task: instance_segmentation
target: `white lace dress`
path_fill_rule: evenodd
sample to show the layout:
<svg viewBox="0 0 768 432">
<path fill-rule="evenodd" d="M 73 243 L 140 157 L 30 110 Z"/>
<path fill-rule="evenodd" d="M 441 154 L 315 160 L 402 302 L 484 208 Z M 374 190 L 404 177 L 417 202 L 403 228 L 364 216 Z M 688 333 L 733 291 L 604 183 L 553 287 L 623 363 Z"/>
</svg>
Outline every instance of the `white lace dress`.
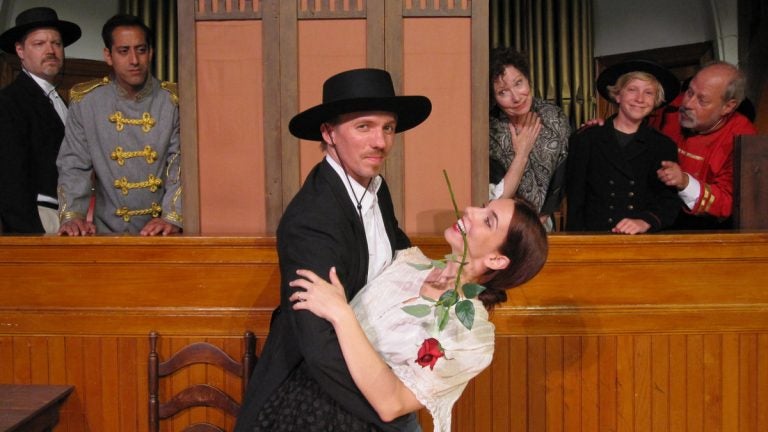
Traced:
<svg viewBox="0 0 768 432">
<path fill-rule="evenodd" d="M 443 331 L 437 334 L 433 313 L 419 319 L 403 311 L 401 306 L 430 303 L 419 296 L 420 288 L 431 270 L 418 270 L 408 263 L 429 263 L 429 259 L 416 247 L 397 252 L 393 263 L 356 295 L 351 304 L 362 327 L 371 343 L 400 379 L 429 411 L 433 418 L 435 431 L 451 431 L 451 409 L 469 381 L 487 367 L 492 360 L 494 348 L 494 325 L 488 321 L 488 314 L 480 301 L 474 299 L 475 315 L 473 330 L 468 330 L 461 324 L 452 308 L 451 317 Z M 433 370 L 416 363 L 417 353 L 424 340 L 433 337 L 438 339 L 445 352 L 445 356 L 437 360 Z"/>
</svg>

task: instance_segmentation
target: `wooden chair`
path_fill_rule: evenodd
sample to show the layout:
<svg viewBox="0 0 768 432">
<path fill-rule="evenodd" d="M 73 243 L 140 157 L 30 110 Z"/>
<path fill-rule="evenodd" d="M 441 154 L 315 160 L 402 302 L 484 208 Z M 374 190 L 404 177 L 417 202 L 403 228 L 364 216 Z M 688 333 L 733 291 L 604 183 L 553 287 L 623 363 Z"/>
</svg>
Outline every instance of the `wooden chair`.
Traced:
<svg viewBox="0 0 768 432">
<path fill-rule="evenodd" d="M 248 330 L 244 335 L 244 351 L 242 362 L 238 362 L 218 347 L 206 342 L 197 342 L 186 346 L 174 354 L 166 361 L 160 361 L 157 349 L 158 333 L 154 331 L 149 334 L 150 343 L 149 366 L 149 432 L 158 432 L 161 420 L 169 418 L 186 409 L 193 407 L 210 407 L 217 408 L 236 418 L 240 407 L 239 403 L 219 388 L 206 384 L 195 384 L 184 389 L 165 402 L 160 402 L 158 389 L 160 379 L 188 366 L 201 363 L 217 366 L 241 379 L 242 385 L 241 401 L 244 395 L 256 361 L 255 350 L 255 335 Z M 224 432 L 224 428 L 204 422 L 189 425 L 183 430 L 187 432 Z"/>
</svg>

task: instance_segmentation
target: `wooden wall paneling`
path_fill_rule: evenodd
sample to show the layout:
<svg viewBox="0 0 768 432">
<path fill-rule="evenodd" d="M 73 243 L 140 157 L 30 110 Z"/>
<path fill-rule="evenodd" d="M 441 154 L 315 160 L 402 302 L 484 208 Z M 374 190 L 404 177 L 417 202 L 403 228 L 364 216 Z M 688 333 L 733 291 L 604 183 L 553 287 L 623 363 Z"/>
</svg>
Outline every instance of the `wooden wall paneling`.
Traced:
<svg viewBox="0 0 768 432">
<path fill-rule="evenodd" d="M 739 431 L 739 372 L 741 364 L 739 345 L 740 334 L 724 334 L 722 337 L 722 361 L 721 365 L 722 375 L 721 383 L 722 395 L 722 401 L 721 426 L 723 431 Z"/>
<path fill-rule="evenodd" d="M 688 335 L 686 347 L 686 391 L 685 400 L 687 401 L 686 414 L 687 423 L 686 428 L 689 432 L 700 432 L 703 430 L 704 412 L 704 382 L 703 359 L 704 351 L 702 335 Z"/>
<path fill-rule="evenodd" d="M 0 382 L 5 383 L 15 383 L 14 378 L 14 369 L 12 365 L 14 364 L 13 349 L 13 336 L 0 336 L 0 365 L 5 365 L 0 368 Z"/>
<path fill-rule="evenodd" d="M 713 430 L 717 431 L 722 430 L 723 399 L 725 395 L 723 392 L 722 384 L 724 371 L 722 367 L 722 353 L 723 335 L 719 334 L 713 335 L 709 334 L 703 336 L 703 343 L 704 351 L 703 356 L 704 376 L 704 425 L 712 425 Z"/>
<path fill-rule="evenodd" d="M 567 336 L 562 338 L 563 362 L 563 389 L 562 414 L 563 430 L 568 431 L 581 430 L 581 421 L 582 395 L 581 388 L 584 376 L 582 369 L 582 353 L 581 351 L 583 338 L 579 336 Z"/>
<path fill-rule="evenodd" d="M 670 401 L 669 392 L 670 360 L 669 339 L 667 335 L 651 335 L 651 356 L 650 360 L 651 376 L 651 402 L 650 411 L 651 415 L 650 430 L 661 432 L 669 432 L 669 405 Z"/>
<path fill-rule="evenodd" d="M 183 194 L 183 217 L 184 233 L 189 234 L 200 234 L 200 222 L 199 159 L 197 129 L 197 65 L 195 15 L 195 1 L 177 1 L 177 14 L 179 38 L 178 62 L 179 76 L 178 88 L 179 92 L 180 138 L 182 147 L 181 158 L 181 166 Z"/>
<path fill-rule="evenodd" d="M 296 93 L 290 93 L 284 97 L 284 92 L 296 86 L 296 31 L 295 8 L 289 8 L 291 2 L 281 2 L 277 0 L 267 0 L 262 3 L 263 7 L 262 22 L 263 29 L 262 42 L 263 66 L 263 106 L 271 108 L 264 110 L 263 121 L 264 160 L 269 162 L 264 165 L 266 232 L 276 232 L 280 217 L 288 202 L 287 197 L 295 192 L 298 188 L 296 159 L 288 149 L 290 145 L 297 146 L 297 141 L 291 139 L 287 129 L 288 118 L 286 108 L 294 110 L 296 101 L 288 97 Z"/>
<path fill-rule="evenodd" d="M 768 334 L 764 333 L 758 336 L 757 353 L 757 365 L 758 365 L 756 377 L 757 385 L 757 418 L 755 430 L 761 431 L 768 430 Z"/>
<path fill-rule="evenodd" d="M 108 413 L 103 410 L 103 401 L 105 394 L 112 390 L 104 387 L 101 379 L 103 375 L 101 351 L 102 338 L 90 337 L 83 338 L 83 354 L 85 363 L 84 372 L 83 393 L 85 402 L 83 406 L 87 420 L 87 427 L 92 430 L 106 430 L 104 422 L 105 417 L 113 415 L 112 411 Z"/>
<path fill-rule="evenodd" d="M 23 336 L 13 337 L 13 361 L 14 383 L 23 384 L 27 384 L 32 383 L 31 376 L 30 354 L 29 350 L 30 342 L 30 338 Z"/>
<path fill-rule="evenodd" d="M 37 383 L 45 383 L 49 382 L 48 352 L 48 346 L 46 338 L 28 338 L 29 351 L 30 382 Z"/>
<path fill-rule="evenodd" d="M 294 194 L 298 191 L 301 181 L 299 140 L 291 135 L 288 128 L 288 124 L 291 118 L 299 112 L 298 75 L 298 30 L 297 9 L 287 1 L 279 1 L 280 5 L 279 33 L 280 43 L 280 68 L 281 84 L 280 113 L 282 164 L 282 210 L 287 206 Z M 279 220 L 270 221 L 270 226 L 276 227 Z"/>
<path fill-rule="evenodd" d="M 733 199 L 733 209 L 734 227 L 752 230 L 768 229 L 768 224 L 765 215 L 768 211 L 768 203 L 765 198 L 768 187 L 768 136 L 740 136 L 735 139 L 733 154 L 733 188 L 734 192 Z"/>
<path fill-rule="evenodd" d="M 759 380 L 755 379 L 757 376 L 757 335 L 753 334 L 741 334 L 739 337 L 738 356 L 739 360 L 738 375 L 738 412 L 734 421 L 738 424 L 739 428 L 736 430 L 745 431 L 756 430 L 756 419 L 758 402 L 757 399 L 757 387 Z"/>
<path fill-rule="evenodd" d="M 545 361 L 546 357 L 546 338 L 542 337 L 533 337 L 528 339 L 527 349 L 526 353 L 528 378 L 527 385 L 527 393 L 526 398 L 528 401 L 527 411 L 528 425 L 529 430 L 546 430 L 547 409 L 546 365 Z"/>
<path fill-rule="evenodd" d="M 146 369 L 146 362 L 138 362 L 139 356 L 136 338 L 120 337 L 117 341 L 117 386 L 116 392 L 119 403 L 118 412 L 118 422 L 119 430 L 127 432 L 141 429 L 139 425 L 145 423 L 147 416 L 139 416 L 139 407 L 146 398 L 144 393 L 139 394 L 140 390 L 138 374 L 139 368 Z M 144 379 L 143 383 L 148 382 Z"/>
<path fill-rule="evenodd" d="M 396 94 L 404 95 L 404 46 L 405 42 L 403 31 L 404 21 L 403 0 L 386 0 L 384 10 L 384 46 L 370 53 L 368 58 L 383 55 L 383 67 L 391 74 Z M 405 197 L 405 155 L 403 134 L 398 134 L 383 167 L 382 173 L 385 177 L 392 197 L 396 217 L 405 230 L 405 210 L 406 206 Z M 369 31 L 376 30 L 376 27 L 369 27 Z M 373 12 L 381 12 L 378 8 Z M 380 17 L 370 17 L 375 20 Z"/>
<path fill-rule="evenodd" d="M 100 351 L 101 365 L 100 387 L 103 391 L 102 395 L 102 412 L 106 412 L 119 414 L 119 406 L 124 402 L 120 398 L 119 376 L 120 372 L 118 365 L 117 337 L 103 337 L 101 341 Z M 104 421 L 102 430 L 119 430 L 119 415 L 114 415 L 110 416 L 104 416 Z"/>
<path fill-rule="evenodd" d="M 48 378 L 47 383 L 54 384 L 66 384 L 66 369 L 60 366 L 65 364 L 65 338 L 62 336 L 51 336 L 46 339 L 48 347 L 48 356 L 44 367 L 48 369 Z"/>
<path fill-rule="evenodd" d="M 563 404 L 564 400 L 563 395 L 563 340 L 561 336 L 551 336 L 545 338 L 544 349 L 544 375 L 545 399 L 545 422 L 547 429 L 555 432 L 562 431 L 563 423 Z"/>
<path fill-rule="evenodd" d="M 497 404 L 499 413 L 494 417 L 494 429 L 498 431 L 522 432 L 527 430 L 526 426 L 529 421 L 528 383 L 530 378 L 530 372 L 528 366 L 528 339 L 523 337 L 502 338 L 510 341 L 507 345 L 508 351 L 508 362 L 502 363 L 501 368 L 508 364 L 508 369 L 505 373 L 509 375 L 509 395 L 507 404 L 501 403 L 504 393 L 497 393 L 494 387 L 494 395 L 499 395 L 501 402 Z M 496 387 L 505 386 L 506 381 L 496 382 Z M 496 424 L 497 418 L 502 418 L 503 420 Z M 503 419 L 508 411 L 508 418 Z"/>
<path fill-rule="evenodd" d="M 634 415 L 634 430 L 638 431 L 647 430 L 651 430 L 653 412 L 652 411 L 652 378 L 651 359 L 652 355 L 651 346 L 651 335 L 638 335 L 634 337 L 634 363 L 633 367 L 634 371 L 634 390 L 635 394 Z"/>
<path fill-rule="evenodd" d="M 498 338 L 496 342 L 494 353 L 493 361 L 488 370 L 491 378 L 488 387 L 492 397 L 492 402 L 485 408 L 491 412 L 486 412 L 485 416 L 491 419 L 491 423 L 492 427 L 487 428 L 488 431 L 511 431 L 509 422 L 514 421 L 515 417 L 520 418 L 519 412 L 503 402 L 509 401 L 510 405 L 514 398 L 515 383 L 511 379 L 510 374 L 511 350 L 510 346 L 514 343 L 515 338 Z M 522 397 L 517 400 L 526 400 Z"/>
<path fill-rule="evenodd" d="M 618 412 L 617 393 L 618 380 L 617 371 L 617 338 L 614 336 L 601 336 L 598 343 L 599 379 L 598 383 L 599 405 L 598 422 L 600 431 L 605 431 L 616 430 Z"/>
<path fill-rule="evenodd" d="M 65 418 L 69 431 L 85 430 L 85 376 L 84 371 L 85 363 L 83 359 L 83 338 L 78 336 L 65 336 L 65 359 L 64 368 L 66 372 L 66 383 L 74 386 L 74 389 L 61 409 L 63 421 Z"/>
<path fill-rule="evenodd" d="M 687 400 L 687 379 L 685 367 L 687 363 L 687 354 L 686 350 L 687 336 L 678 334 L 669 336 L 670 367 L 669 376 L 669 398 L 670 402 L 669 411 L 669 431 L 685 431 L 687 422 L 686 416 Z"/>
<path fill-rule="evenodd" d="M 599 341 L 597 336 L 585 336 L 581 338 L 581 365 L 580 375 L 581 379 L 580 398 L 580 428 L 576 427 L 573 430 L 580 430 L 583 432 L 599 432 L 598 423 L 600 407 L 599 402 Z"/>
<path fill-rule="evenodd" d="M 510 292 L 510 301 L 493 312 L 498 341 L 493 365 L 470 384 L 455 409 L 454 430 L 528 431 L 532 430 L 567 431 L 764 431 L 768 423 L 768 298 L 763 273 L 768 262 L 767 233 L 725 235 L 716 240 L 706 236 L 655 236 L 651 239 L 628 239 L 611 236 L 585 237 L 577 245 L 572 238 L 551 236 L 551 255 L 545 271 L 522 290 Z M 271 275 L 277 268 L 273 239 L 173 237 L 161 243 L 139 238 L 103 237 L 76 239 L 0 237 L 0 346 L 0 378 L 5 382 L 47 382 L 73 384 L 75 391 L 63 408 L 60 430 L 146 431 L 146 387 L 147 331 L 161 330 L 161 352 L 164 357 L 190 341 L 209 340 L 223 346 L 232 356 L 242 356 L 240 336 L 246 326 L 257 331 L 260 351 L 275 298 Z M 164 395 L 198 379 L 221 383 L 238 396 L 239 381 L 216 375 L 211 370 L 193 370 L 162 389 Z M 653 300 L 668 318 L 644 327 L 636 323 L 646 320 L 638 306 Z M 749 325 L 742 323 L 715 329 L 711 323 L 724 322 L 720 315 L 741 314 L 752 310 Z M 655 297 L 629 283 L 616 283 L 640 268 Z M 174 419 L 174 428 L 194 418 L 222 419 L 220 415 L 207 409 Z M 416 239 L 431 256 L 442 256 L 441 240 Z M 215 297 L 187 298 L 195 284 L 215 289 Z M 564 287 L 560 272 L 569 274 L 568 302 L 549 289 L 553 286 Z M 571 327 L 561 322 L 570 313 L 580 315 L 581 325 Z M 140 273 L 124 264 L 140 261 L 142 256 L 150 261 Z M 89 277 L 67 282 L 62 278 L 84 269 Z M 198 266 L 205 270 L 190 278 L 176 276 Z M 219 323 L 213 326 L 196 316 L 209 314 Z M 141 317 L 149 303 L 159 305 L 153 313 Z M 626 321 L 620 326 L 610 318 L 617 313 Z M 656 289 L 673 281 L 680 286 L 674 289 Z M 648 262 L 656 263 L 658 272 L 646 272 Z M 172 280 L 174 284 L 150 284 L 150 280 Z M 233 315 L 221 314 L 220 309 L 240 311 Z M 631 320 L 625 309 L 639 310 Z M 223 418 L 229 428 L 235 419 Z M 43 276 L 32 282 L 28 274 Z M 430 423 L 421 412 L 424 427 Z"/>
<path fill-rule="evenodd" d="M 471 423 L 474 427 L 473 430 L 483 430 L 488 431 L 492 429 L 492 407 L 495 399 L 492 390 L 492 378 L 491 369 L 489 368 L 484 371 L 474 380 L 473 387 L 472 398 L 468 398 L 468 403 L 462 404 L 463 410 L 458 414 L 461 418 L 466 417 L 471 419 Z"/>
<path fill-rule="evenodd" d="M 634 361 L 634 347 L 632 335 L 620 335 L 616 337 L 616 384 L 616 432 L 627 432 L 633 430 L 635 414 L 634 406 L 635 402 Z"/>
<path fill-rule="evenodd" d="M 487 1 L 471 1 L 471 57 L 470 61 L 471 75 L 471 123 L 472 127 L 471 136 L 471 203 L 484 203 L 488 198 L 488 172 L 489 136 L 488 132 L 489 116 L 489 80 L 488 75 L 489 53 L 490 48 L 488 38 L 489 6 Z"/>
</svg>

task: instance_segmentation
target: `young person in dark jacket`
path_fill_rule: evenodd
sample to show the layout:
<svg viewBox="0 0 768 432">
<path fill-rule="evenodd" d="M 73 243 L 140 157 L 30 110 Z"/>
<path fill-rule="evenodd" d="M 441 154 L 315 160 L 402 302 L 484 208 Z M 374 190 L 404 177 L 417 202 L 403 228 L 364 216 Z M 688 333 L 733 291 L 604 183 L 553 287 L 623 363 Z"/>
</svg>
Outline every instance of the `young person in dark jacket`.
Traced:
<svg viewBox="0 0 768 432">
<path fill-rule="evenodd" d="M 656 173 L 662 161 L 677 160 L 677 149 L 673 141 L 648 125 L 644 119 L 656 108 L 675 97 L 679 90 L 679 82 L 673 74 L 656 63 L 644 61 L 629 61 L 609 67 L 598 78 L 596 86 L 601 95 L 618 106 L 618 113 L 607 120 L 604 125 L 585 129 L 573 135 L 570 140 L 567 167 L 567 210 L 566 229 L 572 231 L 608 231 L 621 234 L 636 234 L 659 231 L 671 225 L 678 214 L 680 202 L 674 187 L 667 186 L 659 180 Z"/>
<path fill-rule="evenodd" d="M 326 276 L 333 265 L 346 290 L 346 297 L 350 299 L 391 261 L 395 251 L 409 247 L 411 242 L 397 224 L 388 185 L 378 173 L 394 142 L 395 134 L 413 128 L 425 120 L 431 112 L 431 102 L 424 96 L 396 96 L 389 72 L 376 69 L 358 69 L 340 73 L 326 80 L 323 87 L 323 103 L 296 115 L 289 124 L 290 133 L 301 139 L 320 141 L 326 156 L 310 173 L 281 218 L 277 232 L 277 243 L 281 276 L 281 304 L 273 313 L 269 336 L 254 373 L 237 421 L 236 431 L 262 431 L 303 430 L 307 431 L 346 430 L 419 430 L 415 414 L 402 416 L 391 422 L 383 422 L 355 384 L 346 365 L 335 333 L 330 323 L 308 311 L 295 311 L 289 298 L 294 291 L 287 283 L 297 278 L 296 271 L 303 268 Z M 307 407 L 305 411 L 294 411 L 299 406 Z"/>
</svg>

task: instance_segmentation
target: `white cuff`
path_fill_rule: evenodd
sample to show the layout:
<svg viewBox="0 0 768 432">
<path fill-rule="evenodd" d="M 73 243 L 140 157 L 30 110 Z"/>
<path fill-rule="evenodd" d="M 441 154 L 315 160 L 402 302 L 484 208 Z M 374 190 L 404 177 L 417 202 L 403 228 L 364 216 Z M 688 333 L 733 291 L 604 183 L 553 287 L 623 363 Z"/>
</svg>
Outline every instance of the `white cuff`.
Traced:
<svg viewBox="0 0 768 432">
<path fill-rule="evenodd" d="M 692 176 L 688 174 L 689 181 L 687 186 L 682 190 L 677 192 L 680 198 L 689 210 L 693 209 L 700 195 L 701 188 L 700 184 L 697 179 Z"/>
<path fill-rule="evenodd" d="M 493 183 L 489 184 L 489 200 L 497 199 L 501 197 L 504 191 L 504 179 L 501 179 L 498 183 L 494 185 Z"/>
</svg>

